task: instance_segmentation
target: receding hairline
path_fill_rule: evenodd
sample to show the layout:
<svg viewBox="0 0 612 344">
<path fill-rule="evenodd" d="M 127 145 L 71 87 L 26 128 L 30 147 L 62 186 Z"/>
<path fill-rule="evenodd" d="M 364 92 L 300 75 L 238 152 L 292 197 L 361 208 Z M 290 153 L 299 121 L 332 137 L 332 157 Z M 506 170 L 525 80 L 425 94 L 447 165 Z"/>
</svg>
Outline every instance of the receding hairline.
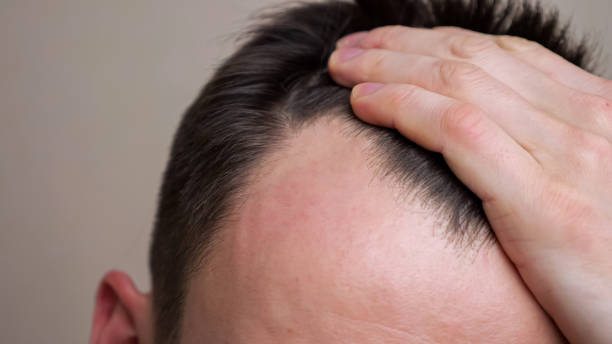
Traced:
<svg viewBox="0 0 612 344">
<path fill-rule="evenodd" d="M 336 129 L 342 137 L 364 146 L 362 150 L 368 166 L 378 180 L 391 187 L 397 205 L 417 205 L 431 212 L 427 215 L 437 218 L 436 231 L 431 233 L 456 248 L 457 253 L 461 255 L 472 250 L 476 251 L 490 247 L 496 243 L 495 237 L 490 230 L 488 223 L 469 223 L 478 228 L 457 228 L 448 217 L 452 208 L 439 204 L 433 200 L 426 187 L 415 181 L 405 178 L 405 173 L 392 167 L 393 162 L 388 153 L 382 152 L 386 147 L 378 141 L 382 129 L 363 122 L 351 114 L 344 111 L 339 107 L 315 117 L 306 123 L 300 123 L 294 126 L 289 125 L 281 139 L 274 143 L 259 159 L 258 163 L 249 170 L 244 179 L 244 183 L 229 198 L 228 205 L 231 209 L 219 224 L 208 246 L 204 250 L 191 271 L 193 276 L 203 269 L 215 268 L 207 264 L 214 261 L 215 249 L 224 243 L 224 234 L 228 232 L 227 228 L 237 224 L 245 203 L 252 197 L 251 189 L 263 178 L 277 168 L 280 160 L 285 159 L 299 141 L 300 136 L 319 127 Z M 476 234 L 465 238 L 458 231 L 467 229 Z"/>
</svg>

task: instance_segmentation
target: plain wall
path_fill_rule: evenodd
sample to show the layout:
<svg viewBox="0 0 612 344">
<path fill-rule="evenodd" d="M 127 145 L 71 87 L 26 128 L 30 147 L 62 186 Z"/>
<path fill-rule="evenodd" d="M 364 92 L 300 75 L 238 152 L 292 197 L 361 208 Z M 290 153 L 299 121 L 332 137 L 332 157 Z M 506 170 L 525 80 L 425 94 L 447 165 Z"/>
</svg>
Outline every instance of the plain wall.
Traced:
<svg viewBox="0 0 612 344">
<path fill-rule="evenodd" d="M 96 285 L 107 269 L 118 268 L 128 272 L 143 290 L 148 290 L 147 251 L 158 189 L 172 137 L 181 116 L 216 66 L 232 49 L 232 34 L 244 26 L 246 18 L 253 10 L 278 1 L 233 0 L 215 1 L 151 1 L 1 0 L 0 8 L 0 343 L 82 343 L 87 341 Z M 604 47 L 612 47 L 612 28 L 607 22 L 612 9 L 610 0 L 559 1 L 564 17 L 573 16 L 576 29 L 581 32 L 593 32 Z"/>
</svg>

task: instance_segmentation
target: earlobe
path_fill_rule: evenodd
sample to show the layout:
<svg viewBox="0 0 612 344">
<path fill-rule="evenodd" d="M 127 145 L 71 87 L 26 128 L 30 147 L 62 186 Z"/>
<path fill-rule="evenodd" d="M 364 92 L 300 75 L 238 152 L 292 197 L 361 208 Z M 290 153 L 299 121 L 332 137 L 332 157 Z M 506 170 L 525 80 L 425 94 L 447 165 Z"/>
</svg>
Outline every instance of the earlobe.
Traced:
<svg viewBox="0 0 612 344">
<path fill-rule="evenodd" d="M 131 343 L 148 344 L 152 343 L 152 320 L 151 301 L 149 295 L 140 293 L 128 275 L 118 271 L 108 272 L 100 283 L 96 297 L 93 322 L 90 340 L 90 344 L 108 344 Z"/>
</svg>

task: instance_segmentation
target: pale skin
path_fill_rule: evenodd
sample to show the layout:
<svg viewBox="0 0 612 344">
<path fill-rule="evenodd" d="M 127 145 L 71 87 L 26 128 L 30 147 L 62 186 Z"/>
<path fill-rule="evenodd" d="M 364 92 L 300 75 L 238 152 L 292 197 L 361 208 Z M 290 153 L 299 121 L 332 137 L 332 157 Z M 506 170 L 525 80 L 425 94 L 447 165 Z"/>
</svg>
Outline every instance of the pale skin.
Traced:
<svg viewBox="0 0 612 344">
<path fill-rule="evenodd" d="M 373 124 L 393 127 L 425 148 L 442 153 L 457 176 L 481 198 L 500 244 L 470 250 L 449 245 L 436 218 L 420 202 L 399 199 L 405 191 L 381 177 L 369 162 L 367 140 L 341 133 L 346 124 L 322 119 L 290 138 L 287 148 L 274 153 L 253 176 L 237 217 L 228 226 L 209 264 L 189 284 L 182 329 L 182 343 L 441 343 L 470 342 L 493 343 L 564 343 L 563 335 L 573 343 L 609 343 L 612 339 L 612 217 L 612 84 L 581 70 L 535 44 L 517 38 L 488 36 L 453 28 L 431 30 L 389 27 L 345 37 L 330 60 L 330 71 L 337 82 L 353 88 L 352 104 L 358 117 Z M 111 271 L 99 288 L 90 343 L 153 343 L 151 295 L 139 292 L 126 274 Z"/>
</svg>

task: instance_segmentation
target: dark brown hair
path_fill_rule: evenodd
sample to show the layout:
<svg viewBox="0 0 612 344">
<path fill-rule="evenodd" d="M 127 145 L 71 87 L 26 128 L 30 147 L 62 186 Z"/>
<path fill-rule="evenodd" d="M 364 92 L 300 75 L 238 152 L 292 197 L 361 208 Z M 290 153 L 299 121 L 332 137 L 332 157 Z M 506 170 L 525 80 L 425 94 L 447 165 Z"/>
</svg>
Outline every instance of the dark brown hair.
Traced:
<svg viewBox="0 0 612 344">
<path fill-rule="evenodd" d="M 330 1 L 295 4 L 262 17 L 256 26 L 247 32 L 242 45 L 218 70 L 186 113 L 176 134 L 161 190 L 150 255 L 150 267 L 152 274 L 156 343 L 177 343 L 180 338 L 180 328 L 186 291 L 190 276 L 206 263 L 206 256 L 214 247 L 215 234 L 223 229 L 224 221 L 232 212 L 232 197 L 245 186 L 245 179 L 268 150 L 281 148 L 288 129 L 301 127 L 322 116 L 342 116 L 367 132 L 380 148 L 383 171 L 410 185 L 448 224 L 448 232 L 453 240 L 468 243 L 494 241 L 479 199 L 457 180 L 440 155 L 424 150 L 391 130 L 373 127 L 361 122 L 353 116 L 349 102 L 350 90 L 336 84 L 327 73 L 327 61 L 338 39 L 350 33 L 388 25 L 403 25 L 416 27 L 457 26 L 486 33 L 520 36 L 539 43 L 578 66 L 588 69 L 586 55 L 588 50 L 584 40 L 575 45 L 567 39 L 568 26 L 559 24 L 557 12 L 544 11 L 539 5 L 529 5 L 523 1 L 475 0 L 362 0 L 358 1 Z"/>
</svg>

